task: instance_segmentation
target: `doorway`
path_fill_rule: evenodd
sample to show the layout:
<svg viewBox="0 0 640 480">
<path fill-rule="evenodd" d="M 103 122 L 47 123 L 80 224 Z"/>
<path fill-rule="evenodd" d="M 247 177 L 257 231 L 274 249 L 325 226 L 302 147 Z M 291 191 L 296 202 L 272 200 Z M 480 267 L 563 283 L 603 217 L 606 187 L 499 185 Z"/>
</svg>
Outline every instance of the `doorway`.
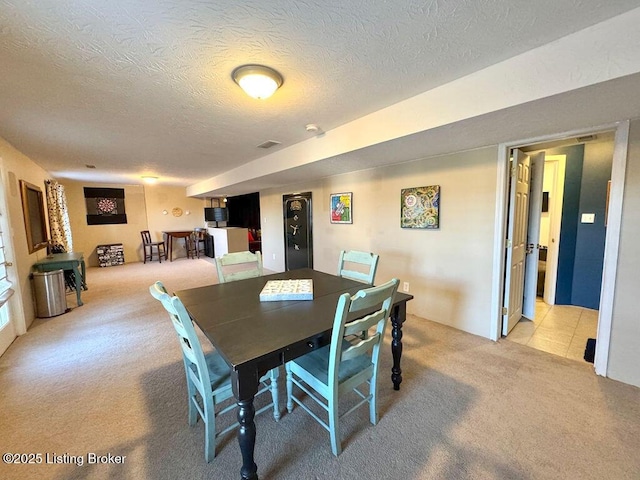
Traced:
<svg viewBox="0 0 640 480">
<path fill-rule="evenodd" d="M 564 166 L 557 154 L 569 145 L 581 145 L 589 152 L 584 152 L 584 171 L 580 171 L 586 180 L 574 182 L 569 188 L 577 189 L 578 196 L 582 187 L 583 199 L 569 206 L 575 211 L 555 217 L 556 226 L 561 222 L 562 228 L 554 227 L 551 217 L 552 209 L 557 208 L 558 192 L 554 195 L 547 181 L 542 190 L 548 194 L 542 196 L 547 208 L 542 208 L 537 213 L 541 218 L 540 240 L 533 246 L 541 255 L 541 262 L 536 261 L 536 266 L 543 266 L 545 276 L 541 279 L 538 270 L 532 285 L 523 285 L 523 290 L 532 289 L 537 295 L 534 314 L 520 322 L 505 338 L 559 355 L 582 360 L 585 351 L 587 338 L 600 338 L 596 332 L 606 331 L 603 349 L 607 351 L 599 370 L 596 364 L 596 373 L 605 374 L 611 319 L 611 310 L 607 308 L 613 296 L 612 276 L 603 277 L 605 249 L 609 248 L 614 256 L 607 259 L 614 269 L 617 256 L 617 241 L 610 242 L 610 237 L 619 238 L 619 225 L 615 219 L 620 216 L 621 204 L 617 202 L 616 212 L 608 212 L 610 180 L 613 176 L 624 179 L 624 167 L 626 163 L 626 142 L 628 127 L 626 122 L 614 131 L 610 129 L 588 134 L 580 134 L 570 138 L 555 139 L 521 145 L 517 147 L 532 156 L 539 152 L 547 152 L 547 160 L 556 162 L 551 168 L 557 181 Z M 599 237 L 602 242 L 597 259 L 599 266 L 594 276 L 593 258 L 586 258 L 580 243 L 587 241 L 589 250 L 593 250 L 594 243 L 592 234 L 599 222 L 602 227 Z M 566 269 L 566 244 L 573 242 L 575 268 Z M 604 149 L 608 151 L 608 163 L 605 170 L 601 165 L 593 165 L 594 151 L 602 157 Z M 614 213 L 614 229 L 606 228 L 607 213 Z M 587 288 L 580 284 L 589 275 L 596 277 L 590 281 L 598 285 Z M 618 181 L 616 196 L 621 199 L 624 181 Z M 503 286 L 509 277 L 509 268 L 504 268 Z M 585 303 L 587 297 L 596 298 L 595 304 Z M 559 252 L 555 259 L 551 247 L 557 247 Z M 599 192 L 593 192 L 593 185 L 598 185 Z M 557 291 L 560 297 L 556 303 L 554 295 Z M 605 312 L 600 307 L 600 302 L 605 303 Z M 590 289 L 587 296 L 580 291 Z M 597 196 L 600 205 L 593 205 Z M 509 195 L 504 194 L 507 207 Z M 607 177 L 602 181 L 603 170 Z M 554 271 L 558 261 L 561 265 Z M 601 150 L 594 150 L 597 144 Z M 584 262 L 592 262 L 585 267 Z M 552 285 L 557 278 L 557 286 Z M 545 246 L 545 237 L 549 240 Z"/>
<path fill-rule="evenodd" d="M 253 253 L 262 250 L 261 218 L 260 209 L 260 195 L 258 191 L 254 193 L 246 194 L 227 198 L 226 206 L 228 213 L 227 225 L 230 226 L 248 228 L 248 249 Z"/>
</svg>

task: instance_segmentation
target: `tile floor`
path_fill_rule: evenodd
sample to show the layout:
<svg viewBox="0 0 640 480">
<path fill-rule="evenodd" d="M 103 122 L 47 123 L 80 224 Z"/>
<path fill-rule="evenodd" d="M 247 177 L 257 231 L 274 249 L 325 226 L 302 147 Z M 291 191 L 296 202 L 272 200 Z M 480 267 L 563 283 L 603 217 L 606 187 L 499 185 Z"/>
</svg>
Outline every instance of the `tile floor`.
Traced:
<svg viewBox="0 0 640 480">
<path fill-rule="evenodd" d="M 507 340 L 513 341 L 543 351 L 564 357 L 584 362 L 584 354 L 587 338 L 596 338 L 598 311 L 575 306 L 557 305 L 552 306 L 548 305 L 538 298 L 536 304 L 535 320 L 522 319 L 507 336 Z"/>
</svg>

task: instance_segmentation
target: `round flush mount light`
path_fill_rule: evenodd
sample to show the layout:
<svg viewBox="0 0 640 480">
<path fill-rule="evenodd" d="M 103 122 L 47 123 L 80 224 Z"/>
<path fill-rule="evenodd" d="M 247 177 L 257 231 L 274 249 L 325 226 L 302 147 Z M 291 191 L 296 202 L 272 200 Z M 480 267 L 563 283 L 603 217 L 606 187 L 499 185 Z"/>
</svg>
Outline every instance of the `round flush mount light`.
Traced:
<svg viewBox="0 0 640 480">
<path fill-rule="evenodd" d="M 283 77 L 275 70 L 267 66 L 251 64 L 238 67 L 232 72 L 232 79 L 250 96 L 257 99 L 265 99 L 271 96 L 283 83 Z"/>
<path fill-rule="evenodd" d="M 154 176 L 153 176 L 143 175 L 145 176 L 141 176 L 142 179 L 145 183 L 150 184 L 154 184 L 158 181 L 158 177 Z"/>
</svg>

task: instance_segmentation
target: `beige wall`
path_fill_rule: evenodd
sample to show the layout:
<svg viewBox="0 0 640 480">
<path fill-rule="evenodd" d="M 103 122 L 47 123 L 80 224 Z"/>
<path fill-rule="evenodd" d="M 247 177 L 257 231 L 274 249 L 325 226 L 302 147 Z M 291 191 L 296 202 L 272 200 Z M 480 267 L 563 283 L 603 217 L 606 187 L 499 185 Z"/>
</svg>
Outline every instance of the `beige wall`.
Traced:
<svg viewBox="0 0 640 480">
<path fill-rule="evenodd" d="M 491 338 L 492 278 L 500 273 L 494 271 L 492 262 L 495 222 L 495 193 L 497 174 L 497 148 L 490 148 L 454 154 L 405 164 L 332 177 L 314 183 L 293 185 L 285 190 L 272 190 L 261 193 L 264 268 L 279 271 L 284 270 L 284 247 L 282 221 L 282 194 L 311 191 L 313 195 L 314 268 L 324 271 L 335 272 L 339 249 L 358 249 L 378 252 L 381 256 L 376 282 L 382 282 L 394 276 L 410 283 L 415 299 L 408 303 L 408 312 L 472 333 Z M 640 290 L 640 247 L 637 240 L 640 236 L 640 120 L 631 123 L 630 139 L 622 219 L 622 225 L 609 358 L 608 377 L 640 387 L 640 324 L 637 313 L 637 295 Z M 441 184 L 441 227 L 438 231 L 404 230 L 399 228 L 400 188 Z M 350 225 L 334 225 L 329 223 L 329 193 L 353 191 L 354 224 Z"/>
<path fill-rule="evenodd" d="M 640 322 L 638 312 L 638 295 L 640 291 L 640 244 L 638 240 L 640 236 L 640 120 L 631 122 L 622 215 L 620 244 L 616 280 L 616 291 L 614 301 L 611 338 L 607 376 L 640 387 Z"/>
<path fill-rule="evenodd" d="M 147 229 L 144 188 L 140 185 L 94 184 L 90 183 L 64 180 L 59 182 L 65 187 L 66 196 L 73 239 L 73 250 L 77 252 L 83 252 L 88 266 L 97 266 L 96 246 L 103 244 L 122 243 L 124 248 L 125 262 L 139 261 L 137 251 L 141 242 L 140 231 Z M 99 188 L 123 188 L 125 192 L 125 206 L 127 218 L 127 224 L 97 225 L 88 225 L 86 217 L 87 213 L 84 191 L 84 187 Z"/>
<path fill-rule="evenodd" d="M 288 190 L 261 192 L 262 233 L 265 268 L 280 271 L 284 269 L 284 246 L 282 220 L 282 194 L 311 190 L 313 197 L 313 225 L 314 269 L 336 273 L 339 251 L 352 249 L 377 252 L 381 257 L 375 283 L 397 277 L 410 283 L 410 293 L 416 296 L 408 305 L 408 312 L 485 337 L 490 337 L 491 280 L 492 276 L 497 170 L 497 147 L 492 147 L 327 178 L 317 183 L 291 186 Z M 441 226 L 439 230 L 400 229 L 400 192 L 402 188 L 417 187 L 427 185 L 441 185 Z M 331 224 L 329 220 L 329 195 L 338 192 L 353 192 L 353 224 Z"/>
<path fill-rule="evenodd" d="M 125 263 L 143 261 L 140 231 L 148 229 L 156 240 L 162 240 L 162 231 L 171 230 L 189 230 L 204 225 L 204 199 L 186 198 L 185 189 L 181 187 L 105 184 L 93 184 L 85 182 L 62 181 L 66 193 L 74 244 L 74 251 L 84 252 L 88 266 L 97 266 L 96 246 L 101 244 L 122 243 L 124 248 Z M 125 188 L 125 205 L 127 217 L 127 224 L 100 225 L 88 225 L 86 219 L 86 206 L 83 187 L 118 188 Z M 174 258 L 186 255 L 182 242 L 175 242 L 174 247 Z M 177 217 L 172 214 L 172 210 L 177 207 L 183 210 L 182 216 Z M 167 215 L 162 214 L 163 210 L 168 211 Z"/>
<path fill-rule="evenodd" d="M 10 312 L 19 333 L 24 333 L 25 328 L 29 326 L 35 317 L 31 283 L 29 277 L 33 263 L 45 257 L 47 253 L 45 248 L 29 255 L 27 243 L 19 180 L 24 180 L 39 187 L 45 195 L 45 181 L 51 178 L 46 171 L 41 168 L 3 139 L 0 137 L 0 157 L 2 161 L 2 185 L 6 190 L 6 194 L 9 222 L 11 229 L 11 242 L 13 246 L 13 258 L 9 258 L 12 262 L 17 285 L 15 298 L 10 302 Z"/>
</svg>

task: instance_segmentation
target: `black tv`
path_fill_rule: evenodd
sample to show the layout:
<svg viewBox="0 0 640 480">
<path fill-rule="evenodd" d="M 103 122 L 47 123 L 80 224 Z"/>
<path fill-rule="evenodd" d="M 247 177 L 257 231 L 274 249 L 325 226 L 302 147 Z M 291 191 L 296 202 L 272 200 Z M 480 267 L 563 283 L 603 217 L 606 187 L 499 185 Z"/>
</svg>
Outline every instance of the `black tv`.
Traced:
<svg viewBox="0 0 640 480">
<path fill-rule="evenodd" d="M 227 209 L 220 207 L 205 207 L 204 211 L 205 217 L 205 221 L 214 221 L 218 222 L 223 221 L 227 221 Z"/>
</svg>

